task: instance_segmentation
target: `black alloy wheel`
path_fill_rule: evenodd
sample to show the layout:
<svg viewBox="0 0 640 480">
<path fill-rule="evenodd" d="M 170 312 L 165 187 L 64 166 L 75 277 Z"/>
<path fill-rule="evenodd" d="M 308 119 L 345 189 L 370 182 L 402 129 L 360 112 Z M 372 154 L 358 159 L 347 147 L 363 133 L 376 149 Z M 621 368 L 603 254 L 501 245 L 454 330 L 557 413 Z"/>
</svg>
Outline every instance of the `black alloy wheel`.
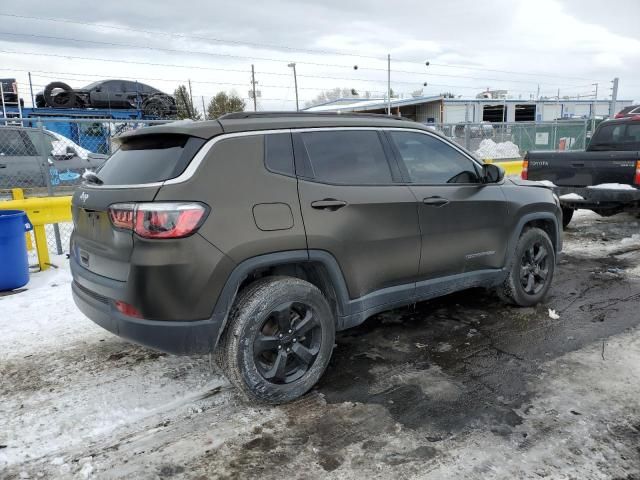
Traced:
<svg viewBox="0 0 640 480">
<path fill-rule="evenodd" d="M 288 384 L 294 382 L 302 377 L 314 363 L 320 351 L 322 337 L 321 326 L 312 307 L 300 302 L 286 302 L 276 307 L 266 318 L 253 342 L 253 350 L 254 360 L 259 373 L 266 381 L 276 384 Z"/>
<path fill-rule="evenodd" d="M 520 281 L 524 291 L 530 295 L 537 295 L 545 286 L 549 271 L 548 261 L 549 257 L 549 253 L 545 247 L 541 242 L 533 242 L 523 253 L 521 258 L 520 273 Z"/>
</svg>

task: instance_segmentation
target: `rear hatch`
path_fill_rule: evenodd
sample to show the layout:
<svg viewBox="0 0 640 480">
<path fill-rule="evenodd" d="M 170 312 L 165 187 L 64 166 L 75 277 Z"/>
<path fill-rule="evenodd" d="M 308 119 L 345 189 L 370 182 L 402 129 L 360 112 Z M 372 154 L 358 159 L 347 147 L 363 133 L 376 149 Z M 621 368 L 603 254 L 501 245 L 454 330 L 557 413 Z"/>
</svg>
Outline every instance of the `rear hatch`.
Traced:
<svg viewBox="0 0 640 480">
<path fill-rule="evenodd" d="M 83 267 L 99 275 L 121 281 L 127 280 L 129 272 L 129 261 L 132 253 L 134 242 L 132 230 L 114 228 L 109 216 L 109 207 L 114 204 L 153 201 L 164 181 L 178 176 L 182 173 L 205 142 L 203 139 L 184 135 L 161 134 L 126 137 L 119 150 L 112 155 L 101 168 L 84 183 L 74 194 L 72 204 L 74 231 L 71 242 L 71 254 Z"/>
</svg>

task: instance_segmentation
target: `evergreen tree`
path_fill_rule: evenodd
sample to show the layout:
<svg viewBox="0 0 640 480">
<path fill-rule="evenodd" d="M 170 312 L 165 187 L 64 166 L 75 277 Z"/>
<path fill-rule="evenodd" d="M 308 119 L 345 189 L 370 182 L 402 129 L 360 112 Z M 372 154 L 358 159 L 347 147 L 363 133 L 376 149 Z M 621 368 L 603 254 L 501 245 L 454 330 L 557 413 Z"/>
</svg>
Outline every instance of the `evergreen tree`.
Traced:
<svg viewBox="0 0 640 480">
<path fill-rule="evenodd" d="M 181 119 L 202 120 L 201 114 L 193 104 L 187 88 L 185 85 L 180 85 L 174 92 L 174 97 L 176 102 L 177 112 L 176 118 Z"/>
</svg>

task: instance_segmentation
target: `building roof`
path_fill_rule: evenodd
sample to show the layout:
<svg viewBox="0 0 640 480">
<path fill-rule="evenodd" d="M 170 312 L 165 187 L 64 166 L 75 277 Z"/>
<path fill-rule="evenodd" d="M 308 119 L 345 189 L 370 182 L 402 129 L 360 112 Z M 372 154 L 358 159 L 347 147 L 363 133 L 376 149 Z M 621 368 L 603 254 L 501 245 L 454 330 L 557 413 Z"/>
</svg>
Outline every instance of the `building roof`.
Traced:
<svg viewBox="0 0 640 480">
<path fill-rule="evenodd" d="M 468 98 L 447 98 L 440 96 L 422 96 L 404 99 L 392 99 L 391 104 L 391 108 L 437 102 L 441 102 L 452 104 L 482 103 L 489 104 L 500 104 L 505 102 L 511 104 L 515 103 L 520 104 L 557 103 L 556 99 L 541 99 L 537 100 L 525 99 L 490 99 Z M 387 100 L 383 98 L 367 99 L 340 98 L 334 101 L 306 108 L 304 111 L 309 112 L 352 112 L 378 110 L 387 108 Z M 590 104 L 594 103 L 593 99 L 564 99 L 560 98 L 560 103 L 581 103 Z M 609 104 L 610 100 L 600 99 L 595 102 L 601 104 Z M 629 103 L 629 100 L 624 100 L 618 99 L 617 104 Z"/>
<path fill-rule="evenodd" d="M 383 98 L 367 99 L 340 98 L 334 101 L 306 108 L 304 111 L 309 112 L 336 111 L 350 111 L 354 112 L 387 108 L 387 100 Z M 418 97 L 403 99 L 392 99 L 391 106 L 394 107 L 434 102 L 442 100 L 442 96 L 429 96 L 427 97 Z"/>
</svg>

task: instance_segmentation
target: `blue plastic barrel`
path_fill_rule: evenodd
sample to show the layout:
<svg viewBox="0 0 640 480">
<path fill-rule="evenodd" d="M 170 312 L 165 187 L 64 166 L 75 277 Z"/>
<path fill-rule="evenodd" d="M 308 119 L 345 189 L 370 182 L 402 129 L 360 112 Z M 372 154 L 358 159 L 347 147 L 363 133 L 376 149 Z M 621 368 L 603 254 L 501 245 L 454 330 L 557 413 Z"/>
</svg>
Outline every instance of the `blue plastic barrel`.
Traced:
<svg viewBox="0 0 640 480">
<path fill-rule="evenodd" d="M 29 280 L 29 269 L 25 237 L 25 232 L 32 230 L 32 226 L 25 212 L 18 210 L 0 210 L 0 291 L 5 291 L 15 289 L 23 286 L 27 284 Z"/>
</svg>

